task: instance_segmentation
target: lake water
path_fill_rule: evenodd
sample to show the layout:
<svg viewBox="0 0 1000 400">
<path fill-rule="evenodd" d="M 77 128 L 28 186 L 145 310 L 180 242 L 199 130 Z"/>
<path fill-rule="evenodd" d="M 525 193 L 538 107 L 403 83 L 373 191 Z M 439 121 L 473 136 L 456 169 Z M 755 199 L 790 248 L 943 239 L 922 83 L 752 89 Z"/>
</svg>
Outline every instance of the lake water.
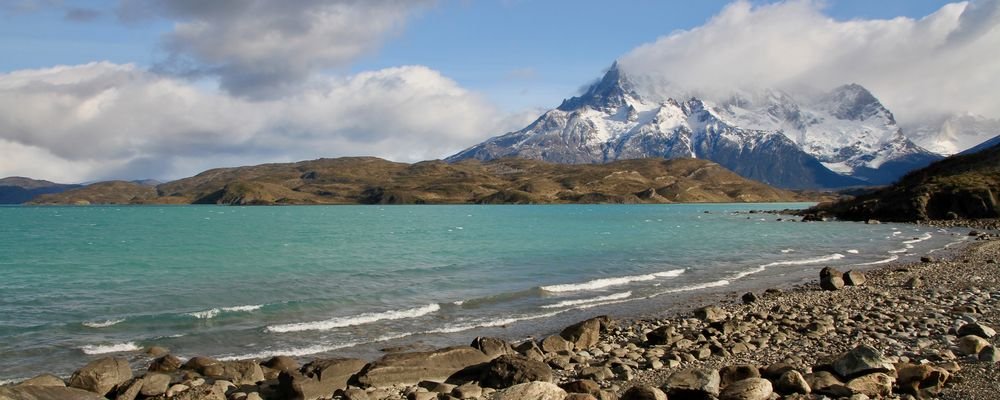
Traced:
<svg viewBox="0 0 1000 400">
<path fill-rule="evenodd" d="M 45 372 L 67 375 L 90 359 L 115 354 L 142 364 L 141 349 L 152 344 L 167 347 L 180 357 L 203 355 L 224 358 L 264 357 L 275 354 L 308 356 L 355 355 L 374 357 L 379 348 L 395 345 L 464 343 L 480 333 L 514 339 L 603 312 L 618 316 L 639 315 L 711 291 L 761 287 L 766 282 L 815 275 L 820 266 L 833 265 L 843 268 L 901 261 L 963 241 L 965 232 L 899 224 L 821 223 L 777 222 L 778 215 L 744 213 L 749 210 L 803 207 L 807 204 L 691 204 L 687 205 L 390 206 L 221 207 L 217 206 L 65 207 L 0 207 L 0 381 L 18 379 Z"/>
</svg>

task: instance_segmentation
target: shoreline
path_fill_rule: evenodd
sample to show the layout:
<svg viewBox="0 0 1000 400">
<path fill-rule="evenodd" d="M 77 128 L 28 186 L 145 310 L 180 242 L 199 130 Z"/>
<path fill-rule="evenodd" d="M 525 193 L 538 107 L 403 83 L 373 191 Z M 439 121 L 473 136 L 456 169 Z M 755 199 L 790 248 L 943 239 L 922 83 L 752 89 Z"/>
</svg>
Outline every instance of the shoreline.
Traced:
<svg viewBox="0 0 1000 400">
<path fill-rule="evenodd" d="M 899 276 L 926 275 L 927 287 L 934 287 L 933 280 L 949 278 L 949 273 L 943 269 L 956 267 L 995 274 L 987 265 L 995 265 L 998 242 L 994 236 L 991 240 L 969 241 L 940 253 L 936 253 L 930 262 L 901 263 L 897 262 L 872 266 L 864 270 L 869 280 L 868 285 L 831 292 L 819 291 L 814 278 L 823 264 L 803 266 L 802 271 L 813 271 L 813 278 L 802 281 L 788 281 L 774 285 L 781 288 L 777 291 L 764 289 L 760 283 L 748 283 L 760 288 L 756 290 L 757 301 L 749 305 L 741 304 L 738 293 L 731 288 L 724 288 L 688 297 L 684 306 L 615 320 L 617 327 L 603 332 L 599 342 L 578 351 L 571 345 L 569 350 L 550 351 L 552 346 L 546 347 L 546 341 L 558 341 L 551 336 L 538 335 L 537 339 L 544 340 L 536 346 L 528 346 L 529 350 L 537 348 L 541 361 L 553 367 L 554 381 L 561 382 L 581 378 L 581 372 L 588 368 L 592 369 L 598 360 L 607 363 L 609 359 L 617 359 L 618 367 L 610 366 L 611 376 L 606 379 L 593 379 L 606 392 L 605 397 L 594 396 L 598 398 L 612 398 L 610 392 L 620 395 L 633 386 L 644 384 L 662 385 L 669 377 L 667 373 L 683 367 L 706 366 L 718 367 L 738 363 L 754 362 L 763 370 L 762 362 L 774 363 L 790 356 L 801 365 L 812 365 L 824 357 L 833 357 L 834 350 L 819 350 L 814 347 L 799 348 L 794 345 L 780 344 L 761 348 L 769 351 L 749 351 L 756 357 L 749 357 L 745 351 L 715 354 L 717 349 L 711 349 L 705 359 L 690 360 L 681 352 L 675 354 L 677 359 L 664 356 L 650 357 L 649 351 L 659 346 L 645 347 L 643 338 L 655 328 L 666 325 L 701 330 L 711 329 L 705 321 L 697 321 L 689 317 L 691 309 L 703 306 L 718 306 L 726 313 L 746 316 L 762 312 L 767 315 L 773 306 L 780 304 L 792 304 L 792 309 L 799 309 L 809 304 L 834 299 L 845 299 L 846 303 L 857 301 L 857 297 L 866 297 L 870 302 L 876 290 L 883 290 L 894 295 L 899 295 L 899 287 L 905 284 Z M 267 378 L 257 389 L 264 398 L 292 398 L 276 396 L 282 384 L 277 379 L 279 370 L 265 365 L 256 367 L 264 371 Z M 996 274 L 973 282 L 967 282 L 962 286 L 950 281 L 939 288 L 952 288 L 964 290 L 969 288 L 988 289 L 996 291 L 996 298 L 1000 300 L 1000 286 Z M 391 389 L 369 384 L 368 394 L 386 395 L 382 397 L 367 396 L 371 398 L 408 398 L 400 393 L 420 391 L 412 385 L 397 385 Z M 219 371 L 205 371 L 203 366 L 199 373 L 196 365 L 187 369 L 175 369 L 170 383 L 182 383 L 182 376 L 206 375 L 202 383 L 207 387 L 219 387 L 210 385 L 212 374 Z M 978 310 L 979 320 L 996 328 L 1000 318 L 994 310 Z M 144 379 L 119 382 L 120 390 L 126 390 Z M 963 379 L 960 385 L 989 382 L 980 380 L 974 374 L 972 381 Z M 365 364 L 378 364 L 373 360 L 357 360 Z M 839 342 L 836 350 L 843 351 L 847 349 Z M 814 324 L 815 318 L 799 315 Z M 316 357 L 296 357 L 303 360 L 316 360 Z M 581 319 L 584 313 L 574 313 L 574 318 Z M 271 359 L 251 362 L 256 366 Z M 980 371 L 973 368 L 974 372 L 988 374 L 989 370 Z M 968 360 L 957 358 L 958 362 L 964 365 Z M 660 363 L 651 362 L 653 357 L 661 359 Z M 285 372 L 297 376 L 293 368 Z M 235 361 L 229 363 L 246 364 L 246 361 Z M 950 397 L 955 398 L 989 398 L 985 397 Z M 535 333 L 545 333 L 540 329 L 535 328 Z M 412 347 L 402 350 L 411 351 L 418 347 Z M 200 356 L 187 360 L 189 364 Z M 154 353 L 165 350 L 153 348 Z M 525 354 L 524 350 L 511 353 Z M 830 335 L 839 335 L 834 330 Z M 219 377 L 217 382 L 226 382 Z M 861 342 L 871 338 L 860 338 Z M 622 370 L 621 365 L 630 367 Z M 951 229 L 955 224 L 948 224 Z"/>
</svg>

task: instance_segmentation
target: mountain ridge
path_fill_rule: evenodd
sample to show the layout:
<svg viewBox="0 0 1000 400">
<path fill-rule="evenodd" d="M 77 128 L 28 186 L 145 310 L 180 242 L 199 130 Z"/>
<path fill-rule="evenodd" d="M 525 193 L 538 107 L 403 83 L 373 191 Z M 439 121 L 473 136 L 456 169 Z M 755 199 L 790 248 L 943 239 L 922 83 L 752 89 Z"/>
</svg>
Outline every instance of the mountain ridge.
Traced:
<svg viewBox="0 0 1000 400">
<path fill-rule="evenodd" d="M 918 146 L 904 136 L 894 117 L 871 92 L 857 84 L 842 85 L 811 102 L 794 99 L 790 94 L 771 89 L 734 95 L 728 100 L 718 103 L 695 97 L 685 100 L 659 95 L 643 95 L 642 91 L 615 62 L 599 81 L 582 94 L 565 100 L 556 108 L 548 111 L 523 129 L 491 138 L 447 158 L 449 162 L 471 159 L 488 160 L 511 156 L 563 163 L 603 163 L 622 159 L 694 157 L 714 161 L 746 177 L 782 187 L 797 188 L 830 188 L 890 183 L 910 169 L 925 165 L 942 157 Z"/>
</svg>

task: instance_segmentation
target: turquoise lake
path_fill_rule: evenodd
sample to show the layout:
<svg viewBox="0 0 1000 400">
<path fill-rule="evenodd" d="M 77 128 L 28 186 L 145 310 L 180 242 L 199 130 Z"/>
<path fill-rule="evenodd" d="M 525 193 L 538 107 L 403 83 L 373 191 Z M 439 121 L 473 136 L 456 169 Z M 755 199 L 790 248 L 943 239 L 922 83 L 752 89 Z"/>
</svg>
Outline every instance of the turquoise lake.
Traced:
<svg viewBox="0 0 1000 400">
<path fill-rule="evenodd" d="M 0 382 L 21 379 L 45 372 L 67 375 L 90 359 L 110 355 L 123 356 L 142 366 L 142 347 L 163 345 L 182 358 L 201 355 L 223 358 L 261 358 L 276 354 L 310 357 L 337 355 L 376 357 L 381 347 L 468 343 L 477 334 L 515 339 L 551 332 L 561 325 L 602 313 L 623 317 L 683 309 L 692 297 L 711 292 L 740 292 L 814 277 L 820 267 L 831 265 L 847 269 L 899 262 L 963 242 L 967 230 L 947 230 L 906 224 L 806 223 L 779 221 L 775 214 L 748 214 L 748 210 L 802 208 L 808 204 L 688 204 L 684 205 L 386 206 L 221 207 L 217 206 L 57 207 L 0 207 Z"/>
</svg>

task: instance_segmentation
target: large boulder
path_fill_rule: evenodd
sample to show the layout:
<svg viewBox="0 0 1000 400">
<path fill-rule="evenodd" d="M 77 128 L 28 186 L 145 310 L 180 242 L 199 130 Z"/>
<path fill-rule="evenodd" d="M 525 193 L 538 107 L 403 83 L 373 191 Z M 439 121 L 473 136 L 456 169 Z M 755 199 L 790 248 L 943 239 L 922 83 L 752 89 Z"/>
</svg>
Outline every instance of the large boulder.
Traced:
<svg viewBox="0 0 1000 400">
<path fill-rule="evenodd" d="M 551 382 L 553 379 L 553 373 L 551 368 L 545 363 L 529 359 L 522 356 L 516 356 L 504 355 L 490 361 L 489 365 L 484 372 L 480 381 L 483 386 L 500 389 L 523 383 L 536 381 Z"/>
<path fill-rule="evenodd" d="M 559 335 L 551 335 L 542 340 L 541 345 L 541 350 L 545 353 L 568 354 L 573 350 L 574 344 L 568 341 Z"/>
<path fill-rule="evenodd" d="M 113 390 L 119 385 L 128 381 L 134 376 L 128 362 L 124 359 L 111 357 L 105 357 L 91 362 L 73 373 L 69 381 L 69 387 L 81 389 L 96 393 L 105 396 Z"/>
<path fill-rule="evenodd" d="M 845 284 L 843 277 L 840 271 L 831 267 L 825 267 L 820 272 L 820 285 L 823 290 L 839 290 L 843 288 Z"/>
<path fill-rule="evenodd" d="M 220 363 L 222 367 L 220 372 L 215 377 L 229 381 L 237 385 L 253 385 L 265 379 L 261 366 L 255 360 L 242 360 L 240 361 L 231 361 Z"/>
<path fill-rule="evenodd" d="M 262 363 L 262 366 L 281 372 L 300 370 L 300 363 L 293 358 L 288 356 L 275 356 Z"/>
<path fill-rule="evenodd" d="M 651 386 L 641 385 L 643 386 L 634 386 L 623 393 L 620 400 L 666 400 L 668 399 L 666 394 L 658 388 Z"/>
<path fill-rule="evenodd" d="M 182 367 L 183 369 L 197 372 L 204 375 L 209 375 L 213 367 L 219 366 L 221 362 L 213 358 L 200 356 L 196 356 L 189 359 Z"/>
<path fill-rule="evenodd" d="M 781 375 L 774 383 L 774 390 L 781 395 L 800 394 L 808 394 L 811 392 L 811 388 L 808 382 L 804 378 L 801 373 L 795 370 L 788 370 Z"/>
<path fill-rule="evenodd" d="M 728 318 L 728 314 L 722 308 L 712 305 L 714 306 L 706 306 L 698 309 L 694 311 L 694 316 L 699 319 L 705 322 L 709 323 L 716 322 L 724 320 Z"/>
<path fill-rule="evenodd" d="M 721 393 L 719 397 L 720 400 L 766 400 L 771 397 L 773 390 L 771 382 L 765 379 L 759 378 L 750 378 L 734 382 L 726 387 Z"/>
<path fill-rule="evenodd" d="M 686 398 L 697 399 L 717 397 L 720 392 L 720 383 L 721 379 L 718 371 L 713 369 L 697 368 L 678 371 L 672 374 L 664 385 L 664 389 L 670 398 Z"/>
<path fill-rule="evenodd" d="M 331 396 L 334 391 L 347 388 L 349 380 L 364 367 L 366 363 L 359 359 L 337 358 L 333 359 L 323 359 L 315 360 L 302 367 L 301 371 L 287 370 L 280 373 L 278 378 L 279 382 L 278 390 L 290 398 L 306 400 L 312 400 Z"/>
<path fill-rule="evenodd" d="M 142 377 L 141 381 L 142 383 L 140 392 L 143 396 L 150 397 L 157 396 L 165 393 L 169 386 L 171 381 L 171 376 L 166 374 L 151 372 Z"/>
<path fill-rule="evenodd" d="M 602 324 L 601 320 L 607 320 L 607 317 L 596 317 L 577 323 L 566 328 L 560 333 L 560 336 L 573 344 L 575 349 L 579 351 L 593 347 L 598 343 Z"/>
<path fill-rule="evenodd" d="M 843 274 L 843 280 L 846 286 L 861 286 L 865 284 L 867 280 L 865 275 L 862 271 L 851 270 Z"/>
<path fill-rule="evenodd" d="M 564 400 L 567 395 L 566 391 L 554 384 L 547 382 L 530 382 L 513 386 L 496 393 L 495 398 L 497 400 Z"/>
<path fill-rule="evenodd" d="M 418 352 L 390 354 L 365 366 L 358 374 L 358 382 L 365 386 L 384 387 L 398 384 L 403 385 L 413 385 L 423 380 L 444 381 L 454 374 L 464 369 L 486 363 L 490 361 L 489 357 L 479 350 L 466 346 L 456 346 L 425 352 Z"/>
<path fill-rule="evenodd" d="M 504 355 L 512 355 L 517 353 L 509 343 L 502 339 L 489 337 L 476 337 L 470 345 L 472 347 L 481 351 L 491 359 Z"/>
<path fill-rule="evenodd" d="M 970 355 L 977 355 L 985 348 L 991 344 L 985 339 L 976 335 L 968 335 L 960 337 L 958 344 L 959 351 L 963 354 Z"/>
<path fill-rule="evenodd" d="M 81 389 L 64 387 L 48 386 L 39 386 L 29 385 L 27 386 L 0 387 L 0 400 L 106 400 L 105 396 Z"/>
<path fill-rule="evenodd" d="M 655 346 L 670 345 L 678 341 L 684 337 L 678 334 L 675 327 L 669 325 L 665 325 L 656 328 L 646 334 L 646 346 Z"/>
<path fill-rule="evenodd" d="M 877 372 L 885 372 L 896 371 L 894 366 L 879 350 L 867 345 L 861 345 L 843 354 L 834 361 L 832 365 L 834 372 L 844 379 L 851 379 L 858 376 L 865 375 Z"/>
</svg>

